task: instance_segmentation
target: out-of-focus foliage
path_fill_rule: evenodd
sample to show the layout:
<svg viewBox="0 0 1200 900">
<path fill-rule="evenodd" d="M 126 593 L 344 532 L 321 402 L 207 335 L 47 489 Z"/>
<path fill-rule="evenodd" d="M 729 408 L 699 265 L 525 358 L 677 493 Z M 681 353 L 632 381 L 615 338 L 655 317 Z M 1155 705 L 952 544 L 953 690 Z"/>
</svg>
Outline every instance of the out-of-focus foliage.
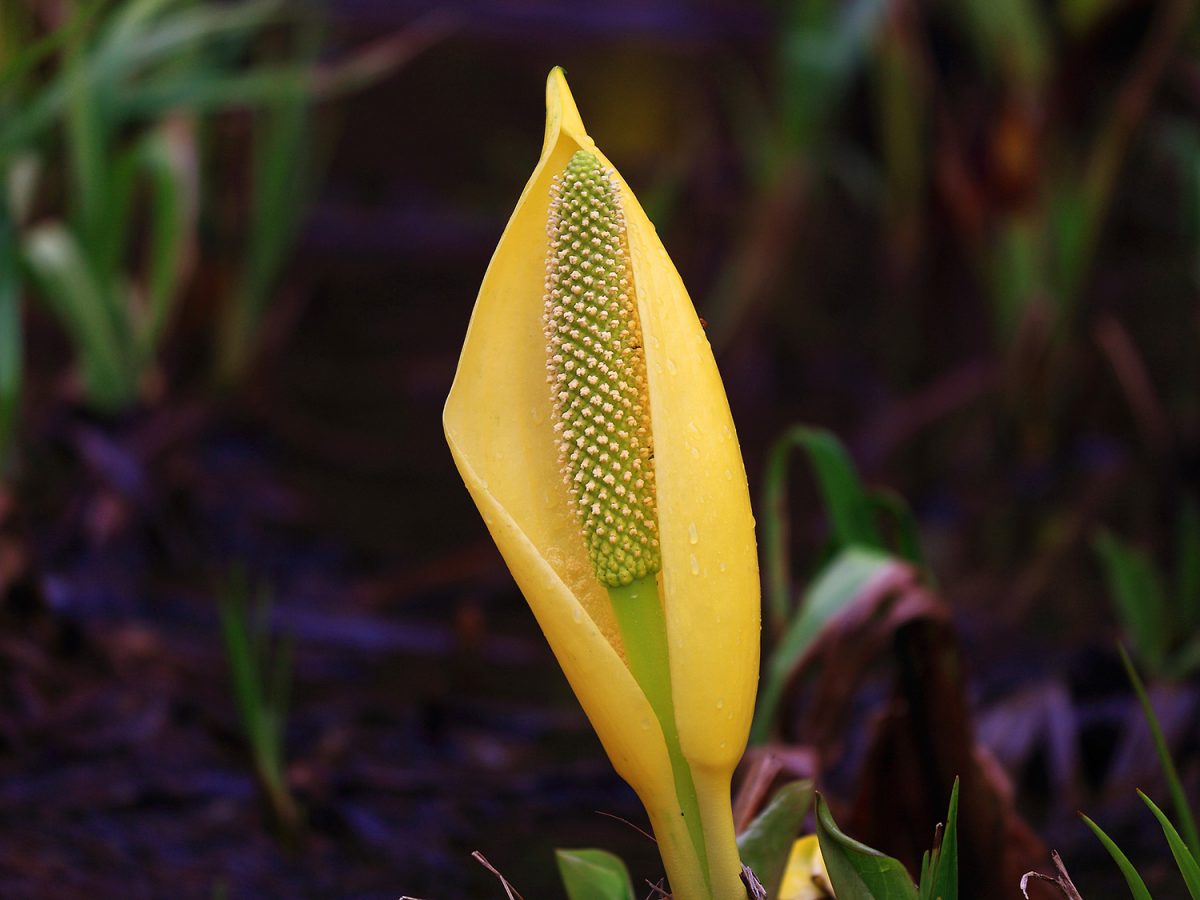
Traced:
<svg viewBox="0 0 1200 900">
<path fill-rule="evenodd" d="M 751 868 L 770 897 L 778 896 L 785 869 L 796 837 L 812 804 L 813 788 L 811 781 L 803 780 L 788 783 L 775 792 L 768 804 L 738 837 L 738 845 L 743 863 Z"/>
<path fill-rule="evenodd" d="M 922 864 L 919 887 L 915 887 L 907 871 L 901 863 L 849 837 L 837 825 L 824 799 L 818 794 L 816 817 L 821 850 L 836 897 L 840 900 L 905 900 L 958 900 L 957 816 L 958 784 L 956 780 L 952 793 L 944 829 L 940 833 L 940 842 L 926 854 Z"/>
<path fill-rule="evenodd" d="M 1153 677 L 1183 678 L 1200 668 L 1200 514 L 1193 503 L 1186 503 L 1181 508 L 1176 527 L 1175 577 L 1173 583 L 1145 552 L 1120 540 L 1106 530 L 1098 534 L 1093 543 L 1102 564 L 1114 610 L 1139 660 Z"/>
<path fill-rule="evenodd" d="M 232 6 L 196 0 L 134 0 L 124 3 L 97 2 L 54 8 L 3 0 L 0 13 L 0 171 L 5 171 L 6 213 L 0 225 L 0 247 L 15 242 L 32 290 L 57 318 L 73 343 L 87 404 L 107 414 L 126 410 L 147 392 L 170 323 L 195 263 L 203 185 L 202 133 L 206 116 L 221 110 L 264 107 L 255 144 L 245 268 L 227 308 L 219 355 L 230 378 L 242 372 L 284 252 L 295 236 L 302 206 L 310 51 L 290 52 L 282 62 L 256 62 L 258 44 L 270 33 L 312 30 L 286 16 L 278 0 L 252 0 Z M 11 352 L 0 377 L 0 440 L 11 436 L 21 357 Z M 22 286 L 17 266 L 8 265 L 0 295 L 0 316 L 15 322 Z M 19 331 L 11 327 L 3 339 L 20 344 Z M 19 204 L 29 215 L 17 218 L 10 212 Z"/>
<path fill-rule="evenodd" d="M 1122 647 L 1121 656 L 1128 676 L 1138 696 L 1146 722 L 1151 731 L 1159 761 L 1175 808 L 1175 821 L 1171 820 L 1146 794 L 1139 790 L 1138 794 L 1160 824 L 1174 859 L 1192 900 L 1200 900 L 1200 834 L 1197 830 L 1196 821 L 1173 760 L 1168 750 L 1159 721 L 1137 671 Z M 1142 877 L 1123 851 L 1091 818 L 1081 814 L 1084 821 L 1101 842 L 1120 870 L 1135 900 L 1150 900 L 1150 894 Z"/>
<path fill-rule="evenodd" d="M 232 690 L 256 774 L 275 820 L 285 840 L 295 842 L 303 823 L 302 814 L 287 784 L 285 750 L 288 696 L 292 673 L 292 641 L 290 637 L 277 638 L 271 631 L 271 597 L 266 589 L 253 589 L 243 569 L 236 569 L 219 589 L 218 604 L 222 637 L 229 666 Z"/>
<path fill-rule="evenodd" d="M 861 595 L 865 587 L 887 570 L 894 558 L 921 564 L 916 523 L 906 503 L 888 491 L 869 489 L 863 484 L 848 453 L 832 432 L 796 425 L 776 441 L 769 452 L 763 482 L 763 549 L 768 587 L 766 596 L 775 643 L 763 666 L 762 684 L 751 734 L 751 743 L 765 742 L 789 678 L 828 622 Z M 831 530 L 823 563 L 805 589 L 798 603 L 793 601 L 790 518 L 787 500 L 789 459 L 794 448 L 805 450 Z"/>
</svg>

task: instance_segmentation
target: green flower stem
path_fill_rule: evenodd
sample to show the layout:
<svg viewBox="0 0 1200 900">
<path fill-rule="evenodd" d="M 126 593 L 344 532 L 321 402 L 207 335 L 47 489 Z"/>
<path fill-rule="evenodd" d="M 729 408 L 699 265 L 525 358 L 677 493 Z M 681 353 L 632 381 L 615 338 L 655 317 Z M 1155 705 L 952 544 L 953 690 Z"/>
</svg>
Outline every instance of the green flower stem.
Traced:
<svg viewBox="0 0 1200 900">
<path fill-rule="evenodd" d="M 705 885 L 711 898 L 712 888 L 698 799 L 690 768 L 683 754 L 675 720 L 664 612 L 659 597 L 656 576 L 652 574 L 621 587 L 609 588 L 609 594 L 618 622 L 630 670 L 646 696 L 660 723 L 674 774 L 676 796 L 702 870 Z"/>
</svg>

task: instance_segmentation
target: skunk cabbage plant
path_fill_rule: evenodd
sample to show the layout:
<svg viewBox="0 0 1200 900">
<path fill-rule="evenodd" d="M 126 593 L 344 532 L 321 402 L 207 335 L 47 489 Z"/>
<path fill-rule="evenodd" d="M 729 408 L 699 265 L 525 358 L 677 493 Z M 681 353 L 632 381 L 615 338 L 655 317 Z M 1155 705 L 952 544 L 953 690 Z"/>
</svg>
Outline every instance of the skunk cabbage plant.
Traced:
<svg viewBox="0 0 1200 900">
<path fill-rule="evenodd" d="M 586 131 L 560 68 L 549 75 L 544 146 L 484 276 L 444 414 L 446 437 L 465 484 L 617 772 L 634 788 L 648 813 L 676 900 L 745 900 L 730 806 L 730 777 L 745 747 L 757 685 L 760 629 L 757 554 L 746 478 L 726 396 L 708 341 L 681 279 L 635 196 Z"/>
</svg>

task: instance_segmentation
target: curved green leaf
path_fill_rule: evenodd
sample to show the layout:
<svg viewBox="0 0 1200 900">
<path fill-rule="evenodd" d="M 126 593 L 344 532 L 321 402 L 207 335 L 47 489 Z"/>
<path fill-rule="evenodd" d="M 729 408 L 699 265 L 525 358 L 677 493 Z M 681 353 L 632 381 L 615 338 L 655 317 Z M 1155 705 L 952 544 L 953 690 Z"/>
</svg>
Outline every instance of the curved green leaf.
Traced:
<svg viewBox="0 0 1200 900">
<path fill-rule="evenodd" d="M 1104 846 L 1122 873 L 1135 900 L 1153 900 L 1142 878 L 1125 854 L 1107 834 L 1092 820 L 1081 812 L 1080 816 Z"/>
<path fill-rule="evenodd" d="M 1190 851 L 1169 819 L 1149 797 L 1139 789 L 1138 793 L 1160 823 L 1178 867 L 1183 877 L 1192 900 L 1200 900 L 1200 865 Z"/>
<path fill-rule="evenodd" d="M 768 897 L 776 897 L 792 846 L 812 800 L 813 786 L 811 780 L 799 780 L 788 783 L 776 792 L 767 806 L 738 837 L 738 848 L 743 863 L 751 868 L 766 890 Z"/>
<path fill-rule="evenodd" d="M 558 866 L 569 900 L 635 900 L 632 883 L 626 866 L 620 858 L 606 851 L 595 849 L 557 849 L 555 853 Z"/>
<path fill-rule="evenodd" d="M 900 862 L 848 837 L 839 829 L 822 797 L 817 794 L 817 832 L 823 858 L 838 900 L 918 900 L 918 893 L 907 871 Z"/>
</svg>

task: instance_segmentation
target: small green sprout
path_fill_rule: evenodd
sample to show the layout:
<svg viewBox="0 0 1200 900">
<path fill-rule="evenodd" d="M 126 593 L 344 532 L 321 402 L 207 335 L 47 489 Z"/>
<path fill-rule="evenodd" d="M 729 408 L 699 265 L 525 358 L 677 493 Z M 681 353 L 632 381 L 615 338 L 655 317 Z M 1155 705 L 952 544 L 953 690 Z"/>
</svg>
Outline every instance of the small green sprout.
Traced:
<svg viewBox="0 0 1200 900">
<path fill-rule="evenodd" d="M 237 568 L 232 571 L 222 587 L 219 603 L 220 622 L 236 703 L 257 776 L 275 821 L 286 841 L 295 842 L 304 826 L 302 813 L 288 789 L 284 751 L 288 695 L 290 685 L 294 642 L 289 635 L 279 639 L 270 634 L 271 596 L 266 589 L 253 590 L 244 569 Z"/>
</svg>

